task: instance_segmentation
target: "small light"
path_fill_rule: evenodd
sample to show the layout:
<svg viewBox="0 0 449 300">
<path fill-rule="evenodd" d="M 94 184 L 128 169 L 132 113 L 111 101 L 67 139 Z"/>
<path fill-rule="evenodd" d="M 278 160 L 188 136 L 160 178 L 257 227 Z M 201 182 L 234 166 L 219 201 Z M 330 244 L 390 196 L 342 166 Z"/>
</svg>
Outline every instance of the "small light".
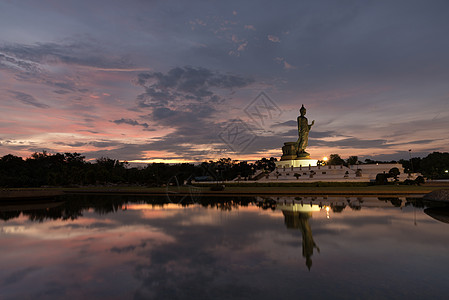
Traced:
<svg viewBox="0 0 449 300">
<path fill-rule="evenodd" d="M 324 156 L 326 157 L 323 157 L 323 161 L 326 161 L 324 162 L 328 161 L 328 157 Z"/>
<path fill-rule="evenodd" d="M 449 170 L 445 170 L 445 173 L 449 173 Z"/>
</svg>

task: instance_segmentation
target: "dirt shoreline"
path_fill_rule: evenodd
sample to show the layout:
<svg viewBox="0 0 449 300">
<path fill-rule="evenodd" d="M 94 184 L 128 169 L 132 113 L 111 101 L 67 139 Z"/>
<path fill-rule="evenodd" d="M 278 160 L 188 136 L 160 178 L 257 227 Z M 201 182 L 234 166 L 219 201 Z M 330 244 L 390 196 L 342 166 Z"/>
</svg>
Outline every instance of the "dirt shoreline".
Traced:
<svg viewBox="0 0 449 300">
<path fill-rule="evenodd" d="M 0 200 L 4 200 L 25 199 L 36 199 L 49 198 L 53 198 L 57 196 L 63 195 L 65 193 L 60 189 L 54 189 L 50 190 L 40 189 L 14 189 L 12 190 L 0 190 Z"/>
<path fill-rule="evenodd" d="M 227 187 L 222 191 L 213 191 L 208 187 L 184 186 L 177 187 L 175 186 L 150 188 L 146 187 L 90 187 L 68 188 L 46 188 L 38 189 L 34 188 L 12 189 L 8 189 L 0 190 L 0 200 L 13 199 L 50 198 L 66 194 L 105 194 L 128 195 L 141 195 L 164 196 L 168 195 L 179 196 L 193 195 L 198 196 L 244 196 L 263 195 L 272 196 L 276 195 L 283 196 L 312 195 L 335 196 L 372 196 L 376 195 L 385 196 L 421 196 L 436 190 L 443 189 L 447 189 L 447 186 L 424 185 L 422 186 L 392 186 L 380 186 L 348 187 L 337 186 L 315 187 L 288 187 L 250 186 L 246 187 L 238 186 L 233 186 Z"/>
<path fill-rule="evenodd" d="M 421 196 L 433 191 L 437 188 L 434 187 L 430 188 L 396 188 L 387 189 L 367 187 L 362 188 L 358 187 L 353 188 L 349 187 L 341 188 L 343 187 L 317 187 L 313 188 L 295 187 L 227 187 L 222 191 L 212 191 L 208 188 L 202 187 L 183 187 L 181 188 L 135 189 L 108 188 L 96 189 L 78 189 L 64 190 L 65 193 L 72 194 L 109 194 L 132 195 L 146 195 L 163 196 L 167 195 L 180 196 L 192 195 L 199 196 L 231 196 L 274 195 L 284 196 L 301 195 L 329 195 L 341 196 L 345 195 L 356 196 L 371 196 L 375 195 L 388 196 L 411 196 L 409 195 Z"/>
</svg>

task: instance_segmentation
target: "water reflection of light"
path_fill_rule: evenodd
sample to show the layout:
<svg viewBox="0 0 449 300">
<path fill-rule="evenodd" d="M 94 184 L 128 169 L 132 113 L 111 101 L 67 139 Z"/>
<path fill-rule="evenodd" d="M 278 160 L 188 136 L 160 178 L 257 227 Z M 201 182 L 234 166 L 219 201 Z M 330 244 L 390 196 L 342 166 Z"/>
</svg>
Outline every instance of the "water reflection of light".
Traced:
<svg viewBox="0 0 449 300">
<path fill-rule="evenodd" d="M 326 218 L 329 219 L 330 217 L 330 206 L 326 206 L 315 204 L 279 204 L 281 205 L 277 205 L 276 210 L 295 212 L 304 213 L 309 213 L 311 214 L 317 212 L 325 211 L 326 213 Z"/>
<path fill-rule="evenodd" d="M 2 226 L 2 228 L 0 230 L 1 233 L 9 234 L 13 233 L 22 233 L 26 231 L 26 227 L 24 226 Z"/>
<path fill-rule="evenodd" d="M 277 205 L 276 209 L 284 211 L 301 212 L 307 213 L 308 212 L 316 212 L 321 211 L 322 208 L 318 205 L 314 204 L 284 204 L 280 205 Z"/>
<path fill-rule="evenodd" d="M 196 207 L 194 205 L 185 207 L 181 206 L 178 204 L 170 203 L 168 203 L 163 205 L 143 204 L 128 204 L 123 206 L 122 209 L 131 210 L 183 210 Z"/>
</svg>

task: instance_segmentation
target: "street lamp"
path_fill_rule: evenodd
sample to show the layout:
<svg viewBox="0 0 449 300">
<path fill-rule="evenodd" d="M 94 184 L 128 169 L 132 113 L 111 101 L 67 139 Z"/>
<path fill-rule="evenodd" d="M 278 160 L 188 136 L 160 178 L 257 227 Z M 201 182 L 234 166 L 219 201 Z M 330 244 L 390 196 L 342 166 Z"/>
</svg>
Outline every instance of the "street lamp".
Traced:
<svg viewBox="0 0 449 300">
<path fill-rule="evenodd" d="M 409 150 L 409 157 L 410 161 L 411 173 L 414 173 L 412 160 L 411 155 L 411 151 L 413 150 L 409 149 L 408 152 Z"/>
</svg>

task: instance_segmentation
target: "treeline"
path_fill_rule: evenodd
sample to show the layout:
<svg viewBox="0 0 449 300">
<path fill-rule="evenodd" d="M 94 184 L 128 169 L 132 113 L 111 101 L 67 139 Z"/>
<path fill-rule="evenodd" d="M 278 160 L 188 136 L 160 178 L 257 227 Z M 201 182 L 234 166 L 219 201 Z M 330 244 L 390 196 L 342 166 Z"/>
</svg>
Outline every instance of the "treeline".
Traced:
<svg viewBox="0 0 449 300">
<path fill-rule="evenodd" d="M 239 176 L 243 180 L 249 179 L 258 170 L 262 169 L 272 171 L 275 167 L 275 158 L 263 158 L 254 163 L 240 162 L 225 157 L 215 161 L 204 162 L 199 165 L 187 163 L 176 164 L 156 163 L 151 163 L 142 168 L 132 167 L 126 162 L 104 157 L 98 159 L 94 162 L 86 161 L 84 156 L 78 153 L 62 153 L 50 154 L 45 151 L 41 153 L 35 153 L 25 159 L 9 154 L 0 158 L 0 187 L 6 188 L 19 187 L 71 186 L 103 185 L 112 184 L 155 186 L 160 186 L 170 183 L 174 184 L 192 180 L 196 178 L 202 180 L 231 180 Z"/>
<path fill-rule="evenodd" d="M 432 179 L 449 179 L 449 153 L 445 152 L 434 152 L 423 158 L 417 157 L 412 158 L 409 160 L 399 160 L 403 167 L 405 172 L 418 172 L 422 174 L 426 177 Z"/>
<path fill-rule="evenodd" d="M 93 162 L 86 161 L 84 156 L 78 153 L 62 153 L 50 154 L 45 151 L 41 153 L 34 153 L 27 159 L 9 154 L 0 158 L 0 188 L 21 187 L 62 186 L 79 186 L 115 184 L 153 186 L 161 186 L 165 184 L 181 184 L 186 181 L 194 180 L 211 181 L 232 180 L 236 178 L 242 181 L 254 178 L 255 173 L 261 170 L 271 173 L 275 168 L 276 158 L 263 158 L 253 163 L 224 158 L 214 161 L 204 162 L 198 165 L 187 163 L 176 164 L 152 163 L 140 168 L 132 167 L 126 162 L 104 157 L 100 158 Z M 431 179 L 449 179 L 449 153 L 434 152 L 423 158 L 416 157 L 409 160 L 399 160 L 406 172 L 418 172 Z M 343 160 L 338 154 L 331 154 L 328 162 L 319 162 L 323 164 L 333 164 L 337 165 L 383 163 L 385 162 L 366 159 L 364 163 L 359 161 L 357 156 L 350 156 L 347 160 Z"/>
<path fill-rule="evenodd" d="M 402 165 L 405 173 L 421 173 L 424 177 L 432 179 L 449 179 L 449 153 L 433 152 L 423 158 L 417 157 L 406 160 L 402 159 L 398 161 L 393 160 L 388 162 L 369 159 L 365 159 L 364 162 L 359 161 L 357 156 L 351 156 L 345 160 L 341 158 L 339 154 L 331 154 L 326 164 L 349 166 L 347 165 L 365 164 L 388 163 L 398 163 Z"/>
</svg>

